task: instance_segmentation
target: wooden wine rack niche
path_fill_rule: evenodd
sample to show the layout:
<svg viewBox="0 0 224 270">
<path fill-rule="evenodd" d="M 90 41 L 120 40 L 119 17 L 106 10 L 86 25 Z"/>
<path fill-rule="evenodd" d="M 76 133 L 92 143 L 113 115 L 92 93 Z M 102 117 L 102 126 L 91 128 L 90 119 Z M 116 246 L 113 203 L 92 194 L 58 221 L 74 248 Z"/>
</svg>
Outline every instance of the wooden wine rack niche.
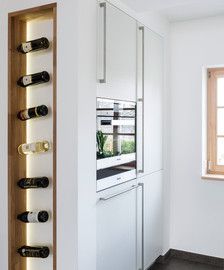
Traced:
<svg viewBox="0 0 224 270">
<path fill-rule="evenodd" d="M 9 270 L 56 270 L 56 4 L 50 4 L 9 14 L 9 77 L 8 100 L 8 171 L 9 237 Z M 25 75 L 36 73 L 46 71 L 50 74 L 50 80 L 47 82 L 27 87 L 22 87 L 18 85 L 18 79 Z M 18 153 L 18 146 L 25 143 L 42 142 L 44 141 L 50 142 L 50 150 L 46 152 L 26 155 L 22 155 Z M 49 41 L 49 47 L 41 50 L 24 53 L 18 51 L 18 46 L 24 42 L 38 39 L 45 36 Z M 43 223 L 23 222 L 18 220 L 17 216 L 26 211 L 44 211 L 49 212 L 49 219 Z M 40 247 L 48 247 L 50 251 L 50 255 L 46 258 L 22 257 L 17 250 L 23 246 Z M 17 115 L 22 110 L 39 106 L 45 104 L 48 108 L 48 113 L 46 116 L 34 118 L 24 121 L 20 120 Z M 34 188 L 24 189 L 18 186 L 18 180 L 25 178 L 32 178 L 35 177 L 47 177 L 49 180 L 49 185 L 44 188 Z"/>
</svg>

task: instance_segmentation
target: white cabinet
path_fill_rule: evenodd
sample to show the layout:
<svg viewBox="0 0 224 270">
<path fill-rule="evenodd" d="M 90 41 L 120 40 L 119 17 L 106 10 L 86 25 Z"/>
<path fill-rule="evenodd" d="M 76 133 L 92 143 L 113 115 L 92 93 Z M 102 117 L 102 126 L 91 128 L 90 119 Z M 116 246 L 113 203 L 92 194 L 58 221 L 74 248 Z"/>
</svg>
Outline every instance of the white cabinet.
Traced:
<svg viewBox="0 0 224 270">
<path fill-rule="evenodd" d="M 105 199 L 97 201 L 97 270 L 133 270 L 140 269 L 144 260 L 144 270 L 148 268 L 162 253 L 163 231 L 163 180 L 162 164 L 163 148 L 163 81 L 164 77 L 163 64 L 163 38 L 146 28 L 138 25 L 136 21 L 109 3 L 101 3 L 99 10 L 99 51 L 98 56 L 99 64 L 97 96 L 114 99 L 137 101 L 137 165 L 139 173 L 138 183 L 143 183 L 144 188 L 131 188 L 135 181 L 128 182 L 99 193 L 97 197 Z M 141 195 L 144 189 L 144 196 Z"/>
<path fill-rule="evenodd" d="M 142 265 L 142 258 L 144 261 L 144 270 L 148 269 L 158 257 L 162 254 L 163 238 L 163 171 L 159 171 L 140 178 L 137 181 L 144 186 L 143 190 L 140 185 L 137 189 L 132 187 L 136 185 L 135 181 L 129 182 L 102 192 L 98 193 L 97 212 L 97 270 L 132 270 L 141 269 Z M 142 256 L 142 243 L 144 246 L 144 256 Z M 142 191 L 145 193 L 142 198 Z M 105 198 L 101 201 L 99 198 Z M 142 208 L 142 201 L 144 205 Z"/>
<path fill-rule="evenodd" d="M 137 124 L 138 142 L 137 146 L 138 158 L 138 170 L 143 170 L 143 176 L 162 169 L 162 144 L 163 146 L 162 134 L 163 118 L 162 120 L 163 109 L 163 79 L 164 75 L 163 68 L 163 38 L 151 31 L 145 27 L 141 27 L 138 31 L 138 89 L 137 93 L 138 101 L 138 120 Z"/>
<path fill-rule="evenodd" d="M 101 200 L 98 200 L 97 205 L 97 270 L 136 270 L 136 225 L 137 221 L 136 210 L 136 198 L 137 190 L 131 186 L 135 185 L 135 181 L 133 181 L 110 189 L 103 192 L 98 193 L 98 197 L 106 199 L 105 201 Z M 113 197 L 115 194 L 118 196 Z M 111 195 L 112 197 L 108 199 Z"/>
<path fill-rule="evenodd" d="M 99 11 L 99 25 L 98 56 L 99 63 L 98 64 L 98 77 L 97 96 L 100 97 L 123 100 L 134 101 L 136 100 L 136 41 L 137 37 L 136 28 L 136 21 L 126 14 L 109 3 L 105 2 L 100 4 Z"/>
<path fill-rule="evenodd" d="M 144 270 L 148 268 L 162 253 L 163 239 L 163 201 L 162 197 L 163 191 L 163 171 L 159 171 L 150 175 L 145 176 L 139 179 L 139 183 L 140 182 L 144 184 Z M 138 241 L 139 249 L 141 248 L 141 242 Z M 139 222 L 141 219 L 141 215 L 138 218 Z"/>
</svg>

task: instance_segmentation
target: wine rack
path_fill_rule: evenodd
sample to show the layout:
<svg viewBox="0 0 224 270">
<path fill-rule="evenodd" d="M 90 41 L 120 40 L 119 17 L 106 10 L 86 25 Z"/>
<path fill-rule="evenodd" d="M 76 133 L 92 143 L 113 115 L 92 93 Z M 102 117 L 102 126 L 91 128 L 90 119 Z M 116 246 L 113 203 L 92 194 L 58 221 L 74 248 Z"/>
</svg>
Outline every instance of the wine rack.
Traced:
<svg viewBox="0 0 224 270">
<path fill-rule="evenodd" d="M 49 269 L 56 270 L 56 17 L 57 5 L 54 3 L 21 11 L 9 13 L 8 22 L 9 31 L 8 52 L 8 199 L 8 226 L 9 270 L 45 270 Z M 49 152 L 30 155 L 20 155 L 18 152 L 18 145 L 41 141 L 49 140 L 51 147 Z M 27 74 L 35 74 L 44 70 L 50 73 L 50 81 L 45 83 L 27 87 L 22 87 L 17 84 L 18 79 Z M 23 42 L 37 39 L 45 36 L 50 42 L 50 46 L 44 50 L 23 53 L 17 49 Z M 28 211 L 38 211 L 45 210 L 49 213 L 49 221 L 42 223 L 27 223 L 17 219 L 17 216 Z M 50 112 L 45 116 L 23 121 L 18 118 L 18 113 L 23 110 L 36 107 L 42 105 L 46 105 Z M 21 256 L 18 250 L 25 246 L 50 248 L 50 255 L 46 258 L 30 258 Z M 24 178 L 38 178 L 49 179 L 50 184 L 45 187 L 39 188 L 21 188 L 20 185 L 24 182 Z M 30 180 L 26 183 L 35 183 L 35 179 L 32 181 Z"/>
</svg>

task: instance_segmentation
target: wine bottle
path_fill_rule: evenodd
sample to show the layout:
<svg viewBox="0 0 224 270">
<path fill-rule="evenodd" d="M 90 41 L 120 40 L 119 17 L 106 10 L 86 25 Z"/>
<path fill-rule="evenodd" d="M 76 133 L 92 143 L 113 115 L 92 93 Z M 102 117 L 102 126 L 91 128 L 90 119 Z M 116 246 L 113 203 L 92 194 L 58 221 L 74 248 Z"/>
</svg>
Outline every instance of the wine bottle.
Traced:
<svg viewBox="0 0 224 270">
<path fill-rule="evenodd" d="M 40 117 L 45 116 L 48 114 L 48 107 L 44 105 L 41 105 L 39 106 L 26 109 L 20 111 L 17 115 L 18 118 L 23 121 L 28 120 L 32 118 L 36 118 Z"/>
<path fill-rule="evenodd" d="M 19 145 L 18 150 L 19 154 L 23 155 L 23 154 L 25 155 L 37 153 L 40 153 L 48 151 L 50 148 L 50 143 L 47 141 L 44 141 L 40 142 L 36 142 L 25 144 L 23 144 Z"/>
<path fill-rule="evenodd" d="M 17 48 L 17 51 L 22 53 L 24 54 L 28 53 L 32 51 L 36 51 L 49 48 L 50 42 L 49 44 L 49 40 L 45 37 L 43 37 L 38 39 L 37 39 L 21 43 Z"/>
<path fill-rule="evenodd" d="M 33 85 L 35 85 L 43 83 L 49 82 L 50 78 L 50 76 L 48 72 L 47 71 L 43 71 L 41 72 L 32 74 L 23 76 L 19 78 L 18 82 L 17 80 L 17 85 L 21 87 L 27 87 Z"/>
<path fill-rule="evenodd" d="M 27 211 L 23 213 L 22 213 L 17 216 L 17 220 L 18 219 L 23 222 L 28 223 L 44 223 L 48 221 L 49 215 L 47 211 L 41 211 L 31 212 Z"/>
<path fill-rule="evenodd" d="M 48 247 L 43 246 L 39 247 L 27 246 L 23 246 L 18 249 L 18 253 L 23 257 L 28 257 L 43 258 L 47 258 L 49 255 L 50 251 Z"/>
<path fill-rule="evenodd" d="M 46 177 L 38 177 L 34 178 L 23 178 L 19 180 L 17 184 L 18 184 L 19 187 L 23 189 L 38 188 L 47 188 L 49 185 L 49 179 Z"/>
</svg>

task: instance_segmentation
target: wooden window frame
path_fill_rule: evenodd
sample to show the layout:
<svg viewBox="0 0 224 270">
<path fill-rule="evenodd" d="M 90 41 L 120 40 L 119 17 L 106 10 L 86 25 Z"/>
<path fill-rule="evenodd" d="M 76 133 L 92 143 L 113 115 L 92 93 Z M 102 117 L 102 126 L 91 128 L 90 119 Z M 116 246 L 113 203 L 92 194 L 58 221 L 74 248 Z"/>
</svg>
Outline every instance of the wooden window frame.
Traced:
<svg viewBox="0 0 224 270">
<path fill-rule="evenodd" d="M 224 165 L 218 165 L 217 162 L 217 138 L 223 136 L 218 136 L 217 133 L 217 107 L 218 109 L 217 102 L 217 78 L 221 78 L 222 76 L 224 79 L 224 67 L 222 68 L 212 68 L 208 69 L 207 78 L 208 81 L 207 86 L 207 158 L 208 162 L 207 167 L 207 173 L 209 174 L 224 175 Z"/>
</svg>

